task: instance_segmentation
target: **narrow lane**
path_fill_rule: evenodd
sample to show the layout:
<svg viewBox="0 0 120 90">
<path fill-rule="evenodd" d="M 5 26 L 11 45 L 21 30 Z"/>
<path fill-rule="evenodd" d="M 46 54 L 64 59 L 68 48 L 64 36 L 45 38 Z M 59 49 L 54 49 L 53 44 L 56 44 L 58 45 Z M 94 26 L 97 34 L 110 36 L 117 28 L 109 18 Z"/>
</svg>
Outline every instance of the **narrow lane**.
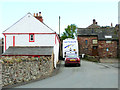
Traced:
<svg viewBox="0 0 120 90">
<path fill-rule="evenodd" d="M 116 68 L 110 67 L 106 67 L 102 65 L 96 63 L 84 61 L 81 62 L 81 67 L 64 67 L 64 63 L 62 60 L 62 63 L 60 71 L 58 74 L 52 77 L 39 81 L 24 85 L 17 87 L 15 88 L 118 88 L 118 69 Z"/>
</svg>

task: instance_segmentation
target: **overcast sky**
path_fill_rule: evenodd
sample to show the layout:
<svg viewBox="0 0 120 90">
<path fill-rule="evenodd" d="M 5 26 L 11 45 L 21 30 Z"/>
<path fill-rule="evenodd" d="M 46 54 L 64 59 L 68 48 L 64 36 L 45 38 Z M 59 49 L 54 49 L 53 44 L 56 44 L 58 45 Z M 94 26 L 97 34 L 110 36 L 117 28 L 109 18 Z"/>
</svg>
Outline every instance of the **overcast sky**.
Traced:
<svg viewBox="0 0 120 90">
<path fill-rule="evenodd" d="M 92 24 L 92 20 L 95 19 L 97 19 L 96 20 L 100 26 L 110 26 L 112 22 L 114 27 L 118 22 L 118 1 L 120 0 L 1 0 L 0 3 L 0 37 L 2 37 L 2 32 L 13 24 L 28 13 L 29 11 L 31 14 L 41 12 L 45 23 L 55 31 L 58 33 L 59 27 L 59 15 L 61 18 L 61 34 L 67 26 L 68 25 L 72 24 L 76 24 L 78 28 L 85 28 L 89 25 Z"/>
</svg>

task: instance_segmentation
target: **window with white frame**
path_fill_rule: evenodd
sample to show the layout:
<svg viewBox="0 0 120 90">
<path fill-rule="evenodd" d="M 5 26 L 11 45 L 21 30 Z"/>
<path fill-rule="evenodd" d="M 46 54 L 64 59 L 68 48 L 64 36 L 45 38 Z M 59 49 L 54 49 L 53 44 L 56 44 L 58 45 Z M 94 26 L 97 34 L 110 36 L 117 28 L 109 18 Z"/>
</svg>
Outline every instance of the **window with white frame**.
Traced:
<svg viewBox="0 0 120 90">
<path fill-rule="evenodd" d="M 97 44 L 98 42 L 98 40 L 94 40 L 96 39 L 92 40 L 93 44 Z"/>
<path fill-rule="evenodd" d="M 106 43 L 111 43 L 111 41 L 106 41 Z"/>
</svg>

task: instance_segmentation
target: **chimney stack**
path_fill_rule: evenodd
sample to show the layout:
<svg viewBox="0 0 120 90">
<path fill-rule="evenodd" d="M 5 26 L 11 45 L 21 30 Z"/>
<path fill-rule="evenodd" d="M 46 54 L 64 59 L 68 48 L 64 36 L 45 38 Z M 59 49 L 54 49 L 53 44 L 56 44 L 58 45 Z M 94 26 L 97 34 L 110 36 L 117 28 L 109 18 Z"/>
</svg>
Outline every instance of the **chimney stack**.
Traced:
<svg viewBox="0 0 120 90">
<path fill-rule="evenodd" d="M 96 24 L 96 20 L 94 18 L 93 20 L 93 24 Z"/>
<path fill-rule="evenodd" d="M 39 21 L 43 23 L 43 19 L 41 13 L 40 11 L 38 16 L 38 13 L 36 13 L 36 17 L 34 12 L 34 17 L 39 20 Z"/>
<path fill-rule="evenodd" d="M 111 27 L 113 27 L 113 24 L 111 22 Z"/>
</svg>

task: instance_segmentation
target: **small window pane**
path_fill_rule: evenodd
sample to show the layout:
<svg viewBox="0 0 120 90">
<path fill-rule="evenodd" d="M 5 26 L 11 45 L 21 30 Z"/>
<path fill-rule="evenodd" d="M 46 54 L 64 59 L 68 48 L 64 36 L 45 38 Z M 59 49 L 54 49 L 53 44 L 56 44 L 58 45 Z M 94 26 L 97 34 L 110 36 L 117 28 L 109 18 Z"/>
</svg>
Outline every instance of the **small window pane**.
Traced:
<svg viewBox="0 0 120 90">
<path fill-rule="evenodd" d="M 85 44 L 87 45 L 88 44 L 88 40 L 85 40 Z"/>
<path fill-rule="evenodd" d="M 111 43 L 111 41 L 106 41 L 106 43 Z"/>
<path fill-rule="evenodd" d="M 33 41 L 33 34 L 30 35 L 30 40 Z"/>
<path fill-rule="evenodd" d="M 30 36 L 33 37 L 33 35 Z"/>
<path fill-rule="evenodd" d="M 33 41 L 33 38 L 31 38 L 31 41 Z"/>
<path fill-rule="evenodd" d="M 99 42 L 97 40 L 93 40 L 93 44 L 97 44 Z"/>
<path fill-rule="evenodd" d="M 109 50 L 109 48 L 106 48 L 107 53 Z"/>
<path fill-rule="evenodd" d="M 33 36 L 34 35 L 31 35 L 31 39 Z"/>
</svg>

